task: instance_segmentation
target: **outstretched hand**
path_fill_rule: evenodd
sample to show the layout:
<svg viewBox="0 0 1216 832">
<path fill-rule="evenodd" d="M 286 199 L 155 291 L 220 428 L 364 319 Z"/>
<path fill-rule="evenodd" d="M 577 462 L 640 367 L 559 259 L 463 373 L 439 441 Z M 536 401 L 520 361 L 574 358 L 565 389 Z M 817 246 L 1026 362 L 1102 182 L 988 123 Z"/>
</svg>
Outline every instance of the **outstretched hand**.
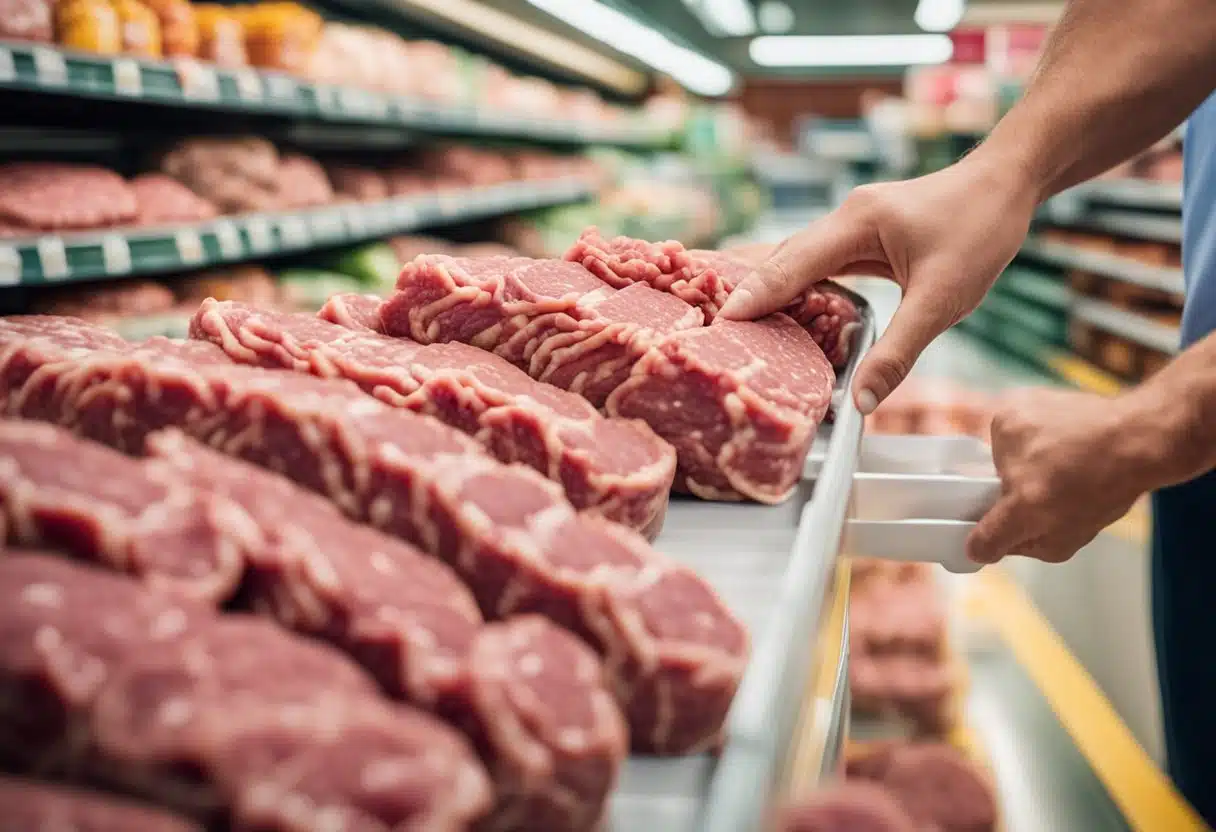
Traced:
<svg viewBox="0 0 1216 832">
<path fill-rule="evenodd" d="M 719 314 L 725 319 L 752 319 L 779 310 L 809 286 L 838 275 L 887 276 L 901 286 L 904 296 L 890 325 L 860 366 L 854 380 L 853 397 L 862 414 L 871 413 L 906 377 L 920 354 L 936 337 L 973 311 L 1021 246 L 1036 207 L 1036 191 L 1016 171 L 995 168 L 973 156 L 949 168 L 911 181 L 870 185 L 855 189 L 840 208 L 779 245 L 761 265 L 736 288 Z"/>
</svg>

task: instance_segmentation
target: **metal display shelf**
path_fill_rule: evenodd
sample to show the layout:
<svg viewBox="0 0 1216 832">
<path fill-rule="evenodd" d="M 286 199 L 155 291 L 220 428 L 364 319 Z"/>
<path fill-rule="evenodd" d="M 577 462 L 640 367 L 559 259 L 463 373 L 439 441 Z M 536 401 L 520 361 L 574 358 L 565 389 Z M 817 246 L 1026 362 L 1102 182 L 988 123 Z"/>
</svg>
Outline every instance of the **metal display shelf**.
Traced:
<svg viewBox="0 0 1216 832">
<path fill-rule="evenodd" d="M 1177 354 L 1180 350 L 1180 337 L 1178 329 L 1155 321 L 1100 300 L 1078 297 L 1073 308 L 1074 317 L 1100 329 L 1166 354 Z"/>
<path fill-rule="evenodd" d="M 1131 179 L 1118 179 L 1116 180 L 1097 180 L 1081 185 L 1074 189 L 1082 197 L 1092 202 L 1129 208 L 1169 211 L 1180 211 L 1182 206 L 1182 188 L 1180 183 L 1159 182 L 1147 180 Z"/>
<path fill-rule="evenodd" d="M 302 252 L 316 247 L 339 245 L 436 226 L 582 200 L 593 194 L 594 187 L 580 178 L 542 182 L 518 182 L 432 194 L 290 212 L 237 215 L 193 225 L 158 228 L 126 228 L 94 232 L 67 233 L 0 241 L 0 286 L 57 284 L 66 282 L 195 269 L 255 258 Z"/>
<path fill-rule="evenodd" d="M 1182 223 L 1181 218 L 1114 210 L 1100 210 L 1089 213 L 1079 224 L 1080 226 L 1120 236 L 1170 243 L 1180 244 L 1182 239 Z"/>
<path fill-rule="evenodd" d="M 442 134 L 475 135 L 543 142 L 655 147 L 670 143 L 670 136 L 655 131 L 639 119 L 626 124 L 592 126 L 573 120 L 544 118 L 521 112 L 495 111 L 480 107 L 436 103 L 410 97 L 353 88 L 314 84 L 304 78 L 249 68 L 223 68 L 194 60 L 156 61 L 126 56 L 102 56 L 24 42 L 0 41 L 0 89 L 21 90 L 53 95 L 134 102 L 193 109 L 214 109 L 325 122 L 393 127 Z"/>
<path fill-rule="evenodd" d="M 864 322 L 850 368 L 837 381 L 837 415 L 834 424 L 822 426 L 806 470 L 818 472 L 813 481 L 807 478 L 793 498 L 780 505 L 716 504 L 673 498 L 656 548 L 699 571 L 749 627 L 753 636 L 752 657 L 734 702 L 720 754 L 670 759 L 631 757 L 614 795 L 606 828 L 612 832 L 755 832 L 763 827 L 770 802 L 779 787 L 812 674 L 816 642 L 836 564 L 862 432 L 862 417 L 841 393 L 848 389 L 855 364 L 874 339 L 874 318 L 871 308 L 858 298 Z M 833 687 L 833 707 L 823 709 L 824 764 L 831 767 L 842 730 L 847 659 L 840 659 Z"/>
<path fill-rule="evenodd" d="M 1178 269 L 1145 265 L 1122 257 L 1084 250 L 1070 245 L 1031 239 L 1023 245 L 1022 252 L 1045 262 L 1064 267 L 1081 269 L 1135 285 L 1181 295 L 1185 293 L 1185 288 L 1182 271 Z"/>
</svg>

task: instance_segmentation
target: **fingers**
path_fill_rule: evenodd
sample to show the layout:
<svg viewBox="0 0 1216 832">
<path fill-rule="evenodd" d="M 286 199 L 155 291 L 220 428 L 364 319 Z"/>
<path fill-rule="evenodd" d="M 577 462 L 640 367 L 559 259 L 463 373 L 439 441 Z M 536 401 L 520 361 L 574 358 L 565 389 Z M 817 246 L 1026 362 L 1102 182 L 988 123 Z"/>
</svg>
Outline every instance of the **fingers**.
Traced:
<svg viewBox="0 0 1216 832">
<path fill-rule="evenodd" d="M 858 258 L 864 232 L 854 223 L 843 220 L 837 215 L 831 215 L 816 222 L 778 247 L 762 264 L 733 290 L 719 313 L 719 317 L 730 320 L 751 320 L 781 309 L 809 286 L 839 273 Z"/>
<path fill-rule="evenodd" d="M 1014 553 L 1014 549 L 1021 543 L 1026 531 L 1023 523 L 1019 522 L 1019 504 L 1015 497 L 1002 496 L 984 516 L 972 531 L 967 542 L 967 553 L 969 558 L 978 563 L 986 564 L 995 563 L 1007 555 Z"/>
<path fill-rule="evenodd" d="M 920 355 L 934 339 L 954 323 L 953 307 L 929 290 L 911 288 L 907 292 L 883 335 L 869 351 L 857 371 L 853 384 L 855 403 L 863 415 L 869 415 L 882 403 L 907 376 Z"/>
</svg>

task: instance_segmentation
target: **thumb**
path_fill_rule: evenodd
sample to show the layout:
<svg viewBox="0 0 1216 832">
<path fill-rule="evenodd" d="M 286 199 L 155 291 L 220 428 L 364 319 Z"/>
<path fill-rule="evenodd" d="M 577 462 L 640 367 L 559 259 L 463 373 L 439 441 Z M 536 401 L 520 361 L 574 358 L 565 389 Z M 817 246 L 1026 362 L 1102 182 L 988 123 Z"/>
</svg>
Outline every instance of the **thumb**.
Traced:
<svg viewBox="0 0 1216 832">
<path fill-rule="evenodd" d="M 782 309 L 809 286 L 840 273 L 848 264 L 857 259 L 861 244 L 862 233 L 856 225 L 842 221 L 838 215 L 834 214 L 813 223 L 783 243 L 753 272 L 746 277 L 731 293 L 717 316 L 729 320 L 751 320 Z"/>
<path fill-rule="evenodd" d="M 931 292 L 909 287 L 885 332 L 870 350 L 858 368 L 853 383 L 854 401 L 863 415 L 869 415 L 902 383 L 925 348 L 940 334 L 954 323 L 953 308 Z"/>
</svg>

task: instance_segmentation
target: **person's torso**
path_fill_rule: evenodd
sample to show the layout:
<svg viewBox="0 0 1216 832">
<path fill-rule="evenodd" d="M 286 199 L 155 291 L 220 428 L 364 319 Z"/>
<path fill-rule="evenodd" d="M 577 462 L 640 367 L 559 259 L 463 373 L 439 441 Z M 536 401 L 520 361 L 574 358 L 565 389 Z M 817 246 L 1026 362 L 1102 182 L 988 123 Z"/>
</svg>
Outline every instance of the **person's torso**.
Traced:
<svg viewBox="0 0 1216 832">
<path fill-rule="evenodd" d="M 1216 329 L 1216 92 L 1191 117 L 1187 125 L 1184 148 L 1183 267 L 1186 279 L 1188 296 L 1182 324 L 1182 339 L 1184 346 L 1195 342 Z"/>
</svg>

